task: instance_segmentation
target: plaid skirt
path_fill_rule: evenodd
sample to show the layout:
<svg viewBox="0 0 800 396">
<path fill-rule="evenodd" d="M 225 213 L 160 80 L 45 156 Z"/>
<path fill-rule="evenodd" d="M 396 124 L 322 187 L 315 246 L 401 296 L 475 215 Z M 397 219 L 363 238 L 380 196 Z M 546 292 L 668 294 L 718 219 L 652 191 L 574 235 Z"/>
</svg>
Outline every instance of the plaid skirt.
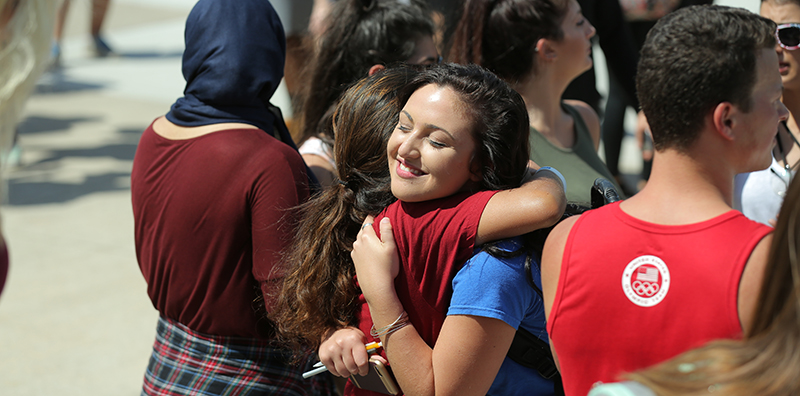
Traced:
<svg viewBox="0 0 800 396">
<path fill-rule="evenodd" d="M 320 375 L 307 379 L 302 379 L 302 373 L 311 367 L 312 362 L 301 366 L 288 364 L 291 355 L 289 351 L 271 346 L 268 342 L 246 338 L 211 336 L 198 333 L 175 321 L 160 316 L 157 327 L 157 333 L 152 355 L 146 371 L 141 396 L 175 396 L 180 395 L 207 396 L 228 395 L 232 396 L 249 395 L 326 396 L 335 394 L 331 375 Z"/>
</svg>

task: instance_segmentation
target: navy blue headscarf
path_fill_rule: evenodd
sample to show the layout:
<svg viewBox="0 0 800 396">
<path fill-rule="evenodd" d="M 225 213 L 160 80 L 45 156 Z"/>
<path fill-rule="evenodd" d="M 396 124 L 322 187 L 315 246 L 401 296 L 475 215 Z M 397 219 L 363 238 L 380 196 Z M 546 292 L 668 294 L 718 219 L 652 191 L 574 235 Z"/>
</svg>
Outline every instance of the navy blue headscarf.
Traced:
<svg viewBox="0 0 800 396">
<path fill-rule="evenodd" d="M 189 14 L 186 25 L 182 72 L 186 82 L 184 96 L 176 101 L 166 116 L 169 121 L 182 126 L 199 126 L 218 123 L 237 122 L 253 125 L 269 133 L 292 147 L 296 148 L 278 110 L 269 103 L 283 76 L 286 44 L 283 28 L 278 16 L 271 4 L 265 0 L 200 0 Z"/>
</svg>

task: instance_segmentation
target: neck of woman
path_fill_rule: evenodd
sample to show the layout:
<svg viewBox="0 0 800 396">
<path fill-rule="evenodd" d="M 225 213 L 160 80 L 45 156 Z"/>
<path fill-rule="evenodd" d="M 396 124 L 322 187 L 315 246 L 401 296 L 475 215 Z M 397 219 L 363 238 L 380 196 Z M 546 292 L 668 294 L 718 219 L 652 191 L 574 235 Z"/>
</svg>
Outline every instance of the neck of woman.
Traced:
<svg viewBox="0 0 800 396">
<path fill-rule="evenodd" d="M 796 91 L 787 89 L 784 92 L 782 100 L 784 104 L 790 112 L 789 119 L 785 122 L 788 127 L 788 132 L 793 136 L 782 136 L 779 133 L 779 138 L 781 138 L 781 144 L 776 146 L 774 153 L 776 158 L 783 165 L 788 165 L 797 171 L 797 165 L 800 164 L 800 146 L 794 142 L 800 140 L 800 127 L 797 122 L 797 117 L 800 116 L 800 91 Z M 781 148 L 785 149 L 783 153 L 775 152 Z"/>
<path fill-rule="evenodd" d="M 783 94 L 782 101 L 787 108 L 791 114 L 791 116 L 795 115 L 800 115 L 800 90 L 796 91 L 788 89 L 786 89 Z"/>
<path fill-rule="evenodd" d="M 561 98 L 570 81 L 566 81 L 554 74 L 551 68 L 541 67 L 536 75 L 531 74 L 528 78 L 513 87 L 520 93 L 524 100 L 528 111 L 531 126 L 545 136 L 555 138 L 561 134 L 570 133 L 571 130 L 560 127 L 563 122 L 564 113 L 561 107 Z"/>
</svg>

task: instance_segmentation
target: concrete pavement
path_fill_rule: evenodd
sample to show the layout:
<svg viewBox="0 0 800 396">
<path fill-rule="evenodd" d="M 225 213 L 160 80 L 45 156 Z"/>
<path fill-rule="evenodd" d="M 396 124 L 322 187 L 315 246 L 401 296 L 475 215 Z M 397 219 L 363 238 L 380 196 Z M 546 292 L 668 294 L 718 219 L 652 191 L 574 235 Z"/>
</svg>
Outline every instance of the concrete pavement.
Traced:
<svg viewBox="0 0 800 396">
<path fill-rule="evenodd" d="M 184 20 L 195 0 L 113 0 L 106 25 L 106 37 L 119 56 L 107 59 L 92 59 L 87 53 L 89 1 L 73 0 L 62 50 L 64 69 L 44 76 L 27 107 L 27 120 L 20 126 L 21 165 L 7 172 L 8 188 L 1 213 L 3 230 L 10 248 L 11 268 L 5 291 L 0 298 L 0 394 L 17 396 L 50 395 L 138 395 L 154 335 L 157 314 L 149 302 L 133 249 L 133 225 L 129 189 L 131 164 L 140 133 L 152 120 L 165 112 L 184 87 L 180 69 Z M 757 0 L 740 1 L 750 9 L 757 7 Z M 286 104 L 285 94 L 277 102 Z"/>
<path fill-rule="evenodd" d="M 88 56 L 89 1 L 73 1 L 62 51 L 63 70 L 43 77 L 27 107 L 27 120 L 20 126 L 21 165 L 5 174 L 8 181 L 7 199 L 2 211 L 3 230 L 10 248 L 11 267 L 6 288 L 0 299 L 0 395 L 138 395 L 154 335 L 157 315 L 146 295 L 145 284 L 137 266 L 133 245 L 133 225 L 129 189 L 131 164 L 140 133 L 156 117 L 164 113 L 173 100 L 182 93 L 183 82 L 180 72 L 180 55 L 183 49 L 183 24 L 193 1 L 135 1 L 113 0 L 106 24 L 107 39 L 120 56 L 107 59 L 95 59 Z"/>
</svg>

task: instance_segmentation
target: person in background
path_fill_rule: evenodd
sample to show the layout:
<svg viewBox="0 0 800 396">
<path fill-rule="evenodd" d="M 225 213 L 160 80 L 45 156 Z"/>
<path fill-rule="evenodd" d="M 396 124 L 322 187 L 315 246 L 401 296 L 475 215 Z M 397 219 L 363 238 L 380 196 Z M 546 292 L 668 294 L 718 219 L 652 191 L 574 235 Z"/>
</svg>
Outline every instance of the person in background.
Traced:
<svg viewBox="0 0 800 396">
<path fill-rule="evenodd" d="M 394 63 L 421 64 L 437 63 L 438 55 L 433 39 L 434 28 L 429 11 L 423 0 L 339 0 L 334 3 L 325 23 L 324 31 L 314 44 L 314 55 L 306 72 L 304 89 L 300 94 L 300 107 L 299 111 L 300 131 L 297 141 L 301 144 L 300 151 L 304 159 L 324 187 L 333 183 L 335 165 L 332 156 L 332 143 L 335 139 L 331 125 L 331 115 L 340 96 L 347 87 L 359 79 L 373 74 Z"/>
<path fill-rule="evenodd" d="M 523 96 L 530 119 L 530 159 L 540 166 L 551 166 L 559 170 L 567 180 L 567 201 L 590 207 L 590 192 L 595 179 L 600 177 L 613 181 L 614 179 L 597 153 L 600 141 L 600 126 L 598 116 L 590 106 L 583 102 L 561 99 L 564 91 L 569 83 L 592 66 L 591 40 L 596 30 L 583 16 L 579 4 L 574 0 L 466 0 L 461 18 L 457 25 L 447 57 L 449 61 L 465 64 L 474 63 L 493 71 Z"/>
<path fill-rule="evenodd" d="M 106 42 L 101 36 L 101 31 L 109 6 L 110 0 L 91 0 L 91 17 L 90 32 L 92 39 L 91 49 L 96 57 L 106 57 L 112 54 L 112 50 Z M 71 4 L 71 0 L 64 0 L 58 12 L 54 32 L 54 41 L 52 47 L 53 64 L 58 67 L 60 66 L 61 48 L 62 37 L 67 14 Z"/>
<path fill-rule="evenodd" d="M 635 76 L 638 54 L 629 28 L 625 22 L 623 12 L 618 0 L 579 0 L 583 14 L 596 29 L 598 43 L 603 52 L 609 73 L 609 77 L 613 76 L 619 79 L 621 88 L 626 96 L 636 101 Z M 601 107 L 601 96 L 597 89 L 594 65 L 590 69 L 573 80 L 566 89 L 564 93 L 564 99 L 573 99 L 582 101 L 590 105 L 597 113 L 602 115 L 604 111 Z M 610 163 L 609 168 L 613 171 Z"/>
<path fill-rule="evenodd" d="M 542 281 L 549 334 L 567 395 L 585 395 L 596 381 L 615 381 L 618 375 L 647 367 L 717 338 L 739 338 L 752 327 L 755 305 L 771 239 L 771 228 L 752 221 L 731 208 L 734 175 L 769 167 L 777 126 L 789 113 L 780 100 L 783 89 L 778 69 L 773 22 L 742 9 L 717 6 L 693 6 L 663 16 L 649 34 L 641 53 L 636 80 L 641 104 L 651 128 L 656 149 L 652 176 L 643 190 L 631 198 L 563 220 L 548 236 L 542 257 Z"/>
<path fill-rule="evenodd" d="M 626 132 L 624 122 L 627 107 L 633 108 L 635 112 L 639 112 L 639 104 L 637 96 L 629 91 L 631 83 L 635 83 L 635 69 L 632 74 L 620 75 L 609 73 L 609 90 L 602 125 L 602 132 L 606 164 L 617 180 L 621 180 L 621 175 L 619 169 L 619 163 L 622 142 Z M 648 31 L 656 22 L 659 18 L 679 7 L 680 0 L 614 0 L 621 5 L 621 13 L 620 28 L 629 31 L 637 60 Z M 630 194 L 638 192 L 649 177 L 652 160 L 652 150 L 648 148 L 647 153 L 643 152 L 643 156 L 641 179 L 634 184 L 626 187 Z"/>
<path fill-rule="evenodd" d="M 53 22 L 57 3 L 50 0 L 0 0 L 0 159 L 0 166 L 4 167 L 8 153 L 13 144 L 17 126 L 23 115 L 25 104 L 37 80 L 47 65 Z M 0 235 L 0 294 L 4 287 L 8 272 L 8 248 Z"/>
<path fill-rule="evenodd" d="M 795 373 L 800 365 L 800 262 L 797 257 L 800 246 L 800 182 L 794 180 L 789 186 L 775 231 L 756 306 L 752 325 L 746 333 L 744 340 L 722 340 L 712 342 L 700 348 L 686 352 L 666 362 L 625 376 L 629 382 L 600 385 L 591 391 L 588 396 L 686 396 L 716 394 L 735 396 L 755 395 L 772 396 L 800 394 L 800 379 Z"/>
<path fill-rule="evenodd" d="M 780 125 L 773 153 L 772 165 L 765 170 L 737 175 L 735 181 L 733 207 L 749 218 L 764 224 L 774 225 L 789 184 L 800 166 L 800 128 L 793 114 L 800 114 L 800 55 L 797 50 L 800 46 L 800 1 L 792 0 L 766 0 L 761 2 L 760 14 L 778 24 L 776 35 L 778 41 L 775 48 L 779 58 L 779 69 L 784 87 L 782 101 L 789 111 L 789 118 Z"/>
<path fill-rule="evenodd" d="M 144 376 L 142 395 L 330 395 L 334 391 L 330 376 L 323 375 L 307 381 L 300 377 L 306 366 L 290 364 L 292 352 L 276 345 L 273 324 L 266 318 L 283 278 L 282 255 L 294 235 L 296 208 L 309 197 L 310 182 L 305 165 L 279 115 L 269 102 L 283 75 L 285 48 L 283 28 L 271 3 L 261 0 L 200 0 L 192 9 L 186 23 L 183 74 L 186 81 L 184 96 L 178 99 L 167 114 L 156 119 L 143 133 L 134 158 L 131 180 L 136 255 L 152 302 L 160 314 L 152 354 Z"/>
</svg>

